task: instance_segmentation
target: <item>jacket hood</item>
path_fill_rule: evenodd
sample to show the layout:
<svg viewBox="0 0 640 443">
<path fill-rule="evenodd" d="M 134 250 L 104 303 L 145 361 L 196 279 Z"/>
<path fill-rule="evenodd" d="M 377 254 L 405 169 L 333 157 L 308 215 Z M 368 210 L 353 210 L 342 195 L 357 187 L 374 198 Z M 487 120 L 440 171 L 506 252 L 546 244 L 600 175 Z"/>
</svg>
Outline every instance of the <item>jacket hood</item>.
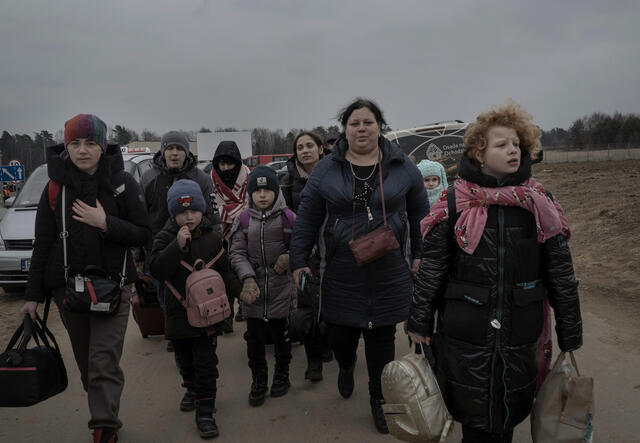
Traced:
<svg viewBox="0 0 640 443">
<path fill-rule="evenodd" d="M 59 183 L 69 185 L 71 184 L 71 179 L 69 175 L 70 168 L 74 167 L 69 158 L 68 152 L 65 148 L 65 144 L 58 144 L 47 148 L 47 166 L 50 179 Z M 113 174 L 124 169 L 124 164 L 121 151 L 119 146 L 115 144 L 109 144 L 106 151 L 104 152 L 102 161 L 109 165 L 111 174 Z"/>
<path fill-rule="evenodd" d="M 234 141 L 221 141 L 218 146 L 214 154 L 212 161 L 215 165 L 217 159 L 221 157 L 228 157 L 234 160 L 237 164 L 241 164 L 242 162 L 241 154 L 238 147 Z"/>
<path fill-rule="evenodd" d="M 287 207 L 285 197 L 280 189 L 273 206 L 265 212 L 267 217 L 268 218 L 277 213 L 284 210 Z M 258 209 L 250 197 L 249 205 L 248 209 L 251 216 L 255 218 L 261 218 L 262 214 L 262 210 Z"/>
<path fill-rule="evenodd" d="M 154 166 L 164 173 L 170 175 L 177 175 L 187 171 L 193 168 L 196 164 L 196 160 L 194 155 L 190 152 L 187 153 L 183 167 L 179 169 L 171 169 L 167 168 L 162 150 L 155 153 L 153 158 L 153 162 Z"/>
<path fill-rule="evenodd" d="M 460 159 L 459 168 L 459 176 L 468 181 L 484 187 L 496 187 L 517 185 L 531 177 L 531 159 L 528 151 L 522 151 L 520 167 L 516 172 L 507 176 L 500 182 L 494 177 L 482 173 L 481 168 L 477 165 L 467 156 L 466 150 Z"/>
</svg>

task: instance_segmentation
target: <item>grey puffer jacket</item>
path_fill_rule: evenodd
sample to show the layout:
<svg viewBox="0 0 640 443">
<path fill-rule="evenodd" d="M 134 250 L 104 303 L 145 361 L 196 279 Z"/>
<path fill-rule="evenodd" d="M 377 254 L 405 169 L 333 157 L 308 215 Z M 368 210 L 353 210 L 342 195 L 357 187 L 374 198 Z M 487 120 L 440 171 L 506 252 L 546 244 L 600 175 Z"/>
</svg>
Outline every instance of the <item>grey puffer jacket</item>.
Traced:
<svg viewBox="0 0 640 443">
<path fill-rule="evenodd" d="M 295 310 L 296 302 L 295 288 L 290 273 L 278 274 L 272 269 L 280 255 L 289 253 L 289 245 L 285 244 L 283 230 L 283 220 L 282 213 L 286 207 L 284 196 L 280 191 L 272 208 L 266 211 L 261 211 L 251 202 L 248 209 L 249 215 L 249 224 L 246 234 L 241 228 L 238 216 L 233 230 L 230 256 L 232 265 L 241 282 L 248 278 L 254 278 L 260 289 L 260 295 L 253 304 L 244 304 L 243 313 L 248 318 L 276 319 L 286 318 Z"/>
</svg>

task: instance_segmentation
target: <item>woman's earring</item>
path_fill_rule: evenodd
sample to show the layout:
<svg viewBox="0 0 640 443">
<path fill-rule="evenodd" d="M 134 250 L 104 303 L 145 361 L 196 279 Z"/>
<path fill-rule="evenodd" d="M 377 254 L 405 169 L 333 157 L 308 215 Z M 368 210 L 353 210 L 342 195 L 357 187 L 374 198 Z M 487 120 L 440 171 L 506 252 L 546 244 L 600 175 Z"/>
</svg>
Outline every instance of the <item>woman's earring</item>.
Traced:
<svg viewBox="0 0 640 443">
<path fill-rule="evenodd" d="M 485 165 L 483 161 L 480 165 L 481 168 L 484 168 Z"/>
</svg>

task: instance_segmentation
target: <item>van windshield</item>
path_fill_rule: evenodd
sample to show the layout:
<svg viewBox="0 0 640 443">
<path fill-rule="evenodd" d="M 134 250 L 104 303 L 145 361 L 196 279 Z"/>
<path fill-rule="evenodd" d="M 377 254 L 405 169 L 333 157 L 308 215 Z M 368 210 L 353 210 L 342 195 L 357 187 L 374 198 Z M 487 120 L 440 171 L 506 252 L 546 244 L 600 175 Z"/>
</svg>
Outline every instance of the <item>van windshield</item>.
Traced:
<svg viewBox="0 0 640 443">
<path fill-rule="evenodd" d="M 37 207 L 44 189 L 49 179 L 46 165 L 41 165 L 33 171 L 33 172 L 29 177 L 18 195 L 12 207 Z"/>
</svg>

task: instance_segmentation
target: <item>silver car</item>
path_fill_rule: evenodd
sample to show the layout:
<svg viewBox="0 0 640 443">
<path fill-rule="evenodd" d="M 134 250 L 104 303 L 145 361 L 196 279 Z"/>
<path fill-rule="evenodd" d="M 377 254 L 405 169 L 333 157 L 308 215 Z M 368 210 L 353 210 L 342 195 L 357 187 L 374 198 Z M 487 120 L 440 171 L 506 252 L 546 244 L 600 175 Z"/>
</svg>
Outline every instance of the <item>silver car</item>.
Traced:
<svg viewBox="0 0 640 443">
<path fill-rule="evenodd" d="M 38 204 L 44 189 L 49 180 L 46 163 L 34 170 L 15 199 L 11 198 L 6 201 L 5 205 L 10 207 L 0 223 L 0 287 L 11 290 L 24 289 L 27 285 L 27 280 L 35 235 L 35 222 Z M 125 171 L 131 173 L 138 182 L 143 173 L 152 166 L 153 154 L 149 153 L 133 154 L 123 154 Z"/>
<path fill-rule="evenodd" d="M 38 204 L 44 188 L 49 180 L 46 165 L 42 165 L 34 170 L 15 199 L 7 199 L 5 204 L 10 207 L 0 223 L 0 286 L 6 289 L 13 289 L 22 288 L 26 286 L 34 240 L 35 221 Z"/>
</svg>

